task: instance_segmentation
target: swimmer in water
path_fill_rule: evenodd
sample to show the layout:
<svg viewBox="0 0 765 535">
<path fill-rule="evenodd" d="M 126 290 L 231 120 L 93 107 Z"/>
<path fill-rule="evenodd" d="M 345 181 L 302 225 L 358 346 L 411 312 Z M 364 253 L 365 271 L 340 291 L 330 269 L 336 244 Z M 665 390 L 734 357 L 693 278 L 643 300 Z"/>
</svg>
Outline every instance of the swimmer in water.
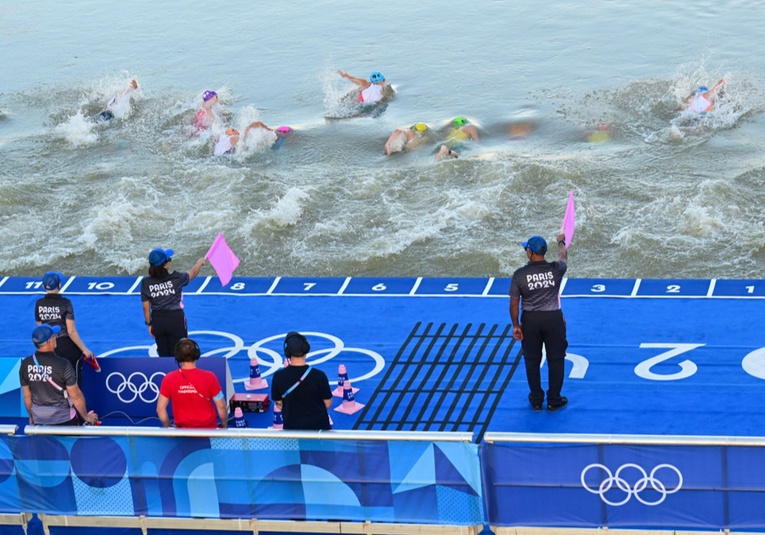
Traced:
<svg viewBox="0 0 765 535">
<path fill-rule="evenodd" d="M 275 129 L 270 128 L 259 120 L 251 123 L 245 128 L 243 138 L 246 139 L 248 135 L 252 130 L 259 129 L 269 138 L 273 137 L 271 144 L 271 148 L 278 148 L 293 131 L 289 126 L 281 126 Z M 233 128 L 228 128 L 216 143 L 213 152 L 214 156 L 221 156 L 232 153 L 235 151 L 240 140 L 240 132 Z"/>
<path fill-rule="evenodd" d="M 240 138 L 240 134 L 239 131 L 233 128 L 228 128 L 215 144 L 213 152 L 214 156 L 222 156 L 231 153 L 235 150 Z"/>
<path fill-rule="evenodd" d="M 293 133 L 293 129 L 288 126 L 280 126 L 275 129 L 272 128 L 259 121 L 255 121 L 248 125 L 245 130 L 244 137 L 246 138 L 249 132 L 257 129 L 261 129 L 260 135 L 270 142 L 271 148 L 275 149 L 281 146 L 288 137 Z"/>
<path fill-rule="evenodd" d="M 138 82 L 134 79 L 130 81 L 130 85 L 124 90 L 119 92 L 110 99 L 101 112 L 97 115 L 96 120 L 99 123 L 104 123 L 110 121 L 115 117 L 114 115 L 113 108 L 117 106 L 122 98 L 128 95 L 138 88 Z"/>
<path fill-rule="evenodd" d="M 457 159 L 459 156 L 459 154 L 445 145 L 441 145 L 439 152 L 436 154 L 435 159 L 438 160 Z"/>
<path fill-rule="evenodd" d="M 194 119 L 194 127 L 197 132 L 204 130 L 210 129 L 216 121 L 218 117 L 215 108 L 219 101 L 217 93 L 212 90 L 207 90 L 202 95 L 203 102 Z"/>
<path fill-rule="evenodd" d="M 276 141 L 272 145 L 271 149 L 277 149 L 283 144 L 284 144 L 287 138 L 290 137 L 293 132 L 292 128 L 288 126 L 283 125 L 278 127 L 275 130 L 277 137 Z"/>
<path fill-rule="evenodd" d="M 538 119 L 539 113 L 536 108 L 527 105 L 522 107 L 512 115 L 506 128 L 506 132 L 510 139 L 517 140 L 521 140 L 527 138 L 538 126 Z"/>
<path fill-rule="evenodd" d="M 393 94 L 389 84 L 385 84 L 385 77 L 378 71 L 372 72 L 368 80 L 352 76 L 342 70 L 338 70 L 337 73 L 357 85 L 361 88 L 358 99 L 360 103 L 371 104 L 379 102 Z"/>
<path fill-rule="evenodd" d="M 597 125 L 595 130 L 587 133 L 585 137 L 587 142 L 594 143 L 604 143 L 610 141 L 612 138 L 612 136 L 609 125 L 605 123 L 601 123 Z"/>
<path fill-rule="evenodd" d="M 478 129 L 474 126 L 470 124 L 466 118 L 461 116 L 453 119 L 450 124 L 450 128 L 447 134 L 446 144 L 451 147 L 469 140 L 478 141 L 479 137 Z"/>
<path fill-rule="evenodd" d="M 701 86 L 691 95 L 685 99 L 684 103 L 687 109 L 696 113 L 701 114 L 714 110 L 716 106 L 715 98 L 724 84 L 724 80 L 719 80 L 713 88 L 709 89 L 705 86 Z"/>
<path fill-rule="evenodd" d="M 430 129 L 425 123 L 419 122 L 410 127 L 395 130 L 389 137 L 385 144 L 385 153 L 389 156 L 394 153 L 413 150 L 419 148 L 430 140 Z"/>
</svg>

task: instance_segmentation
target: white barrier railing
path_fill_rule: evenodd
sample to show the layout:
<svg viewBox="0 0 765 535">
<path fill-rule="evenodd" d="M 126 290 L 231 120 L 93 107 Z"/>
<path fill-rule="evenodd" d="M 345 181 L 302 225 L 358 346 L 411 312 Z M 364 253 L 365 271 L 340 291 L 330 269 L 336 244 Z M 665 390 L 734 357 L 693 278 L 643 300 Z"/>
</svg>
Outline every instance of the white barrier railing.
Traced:
<svg viewBox="0 0 765 535">
<path fill-rule="evenodd" d="M 522 443 L 592 444 L 653 445 L 711 446 L 765 446 L 765 437 L 711 436 L 653 435 L 634 435 L 586 434 L 543 434 L 486 432 L 484 436 L 484 442 L 490 443 L 499 442 Z"/>
<path fill-rule="evenodd" d="M 248 532 L 257 535 L 261 532 L 306 533 L 318 533 L 352 535 L 374 535 L 378 534 L 401 535 L 476 535 L 484 526 L 459 526 L 416 524 L 395 524 L 364 522 L 322 522 L 300 521 L 264 521 L 253 519 L 198 519 L 155 517 L 101 517 L 61 516 L 38 514 L 46 534 L 50 535 L 50 527 L 60 526 L 94 528 L 115 527 L 140 529 L 144 535 L 148 535 L 150 529 L 217 530 L 221 531 Z"/>
<path fill-rule="evenodd" d="M 284 438 L 307 439 L 348 440 L 415 441 L 473 442 L 473 432 L 428 432 L 406 431 L 366 431 L 340 430 L 318 431 L 299 431 L 247 428 L 209 429 L 200 429 L 115 426 L 50 426 L 28 425 L 23 431 L 28 435 L 89 436 L 142 436 L 159 437 L 250 438 Z"/>
</svg>

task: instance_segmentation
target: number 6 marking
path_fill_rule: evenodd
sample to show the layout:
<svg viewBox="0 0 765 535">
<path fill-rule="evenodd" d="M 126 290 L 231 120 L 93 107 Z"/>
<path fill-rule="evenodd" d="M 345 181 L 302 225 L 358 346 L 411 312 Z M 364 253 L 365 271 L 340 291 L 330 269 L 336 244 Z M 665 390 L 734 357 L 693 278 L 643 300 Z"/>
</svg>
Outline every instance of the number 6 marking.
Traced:
<svg viewBox="0 0 765 535">
<path fill-rule="evenodd" d="M 698 369 L 696 364 L 689 360 L 684 360 L 679 363 L 680 371 L 672 374 L 660 374 L 652 372 L 650 369 L 655 365 L 668 360 L 673 357 L 705 345 L 706 344 L 685 344 L 679 343 L 675 344 L 659 343 L 641 343 L 639 348 L 668 348 L 670 350 L 648 359 L 637 365 L 634 370 L 635 374 L 644 379 L 659 381 L 667 381 L 683 379 L 694 375 Z"/>
</svg>

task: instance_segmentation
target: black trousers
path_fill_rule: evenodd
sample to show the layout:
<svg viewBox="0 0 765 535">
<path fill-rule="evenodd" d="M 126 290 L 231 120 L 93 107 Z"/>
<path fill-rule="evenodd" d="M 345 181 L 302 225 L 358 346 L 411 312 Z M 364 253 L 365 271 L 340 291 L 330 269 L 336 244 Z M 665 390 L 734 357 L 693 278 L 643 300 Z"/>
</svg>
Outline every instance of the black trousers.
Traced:
<svg viewBox="0 0 765 535">
<path fill-rule="evenodd" d="M 56 344 L 55 354 L 60 357 L 64 358 L 72 364 L 75 372 L 78 387 L 81 387 L 82 365 L 82 358 L 83 354 L 80 348 L 67 336 L 57 337 Z"/>
<path fill-rule="evenodd" d="M 160 357 L 175 357 L 175 346 L 180 339 L 187 337 L 187 328 L 185 314 L 181 308 L 176 310 L 160 310 L 152 311 L 151 319 L 152 321 L 152 330 L 157 346 L 157 352 Z"/>
<path fill-rule="evenodd" d="M 548 388 L 547 395 L 548 403 L 554 404 L 560 401 L 565 369 L 565 358 L 568 345 L 566 337 L 566 326 L 561 310 L 555 311 L 523 311 L 521 318 L 521 325 L 523 333 L 523 340 L 522 345 L 524 356 L 527 378 L 530 390 L 529 401 L 533 403 L 541 403 L 544 399 L 544 392 L 541 385 L 541 375 L 540 370 L 543 344 L 545 349 L 548 369 Z"/>
</svg>

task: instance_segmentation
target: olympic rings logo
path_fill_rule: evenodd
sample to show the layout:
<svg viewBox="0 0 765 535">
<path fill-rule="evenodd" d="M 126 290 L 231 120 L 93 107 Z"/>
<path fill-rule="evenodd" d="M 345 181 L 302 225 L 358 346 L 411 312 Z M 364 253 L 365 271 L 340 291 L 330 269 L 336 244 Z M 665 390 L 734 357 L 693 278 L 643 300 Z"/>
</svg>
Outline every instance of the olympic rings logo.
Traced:
<svg viewBox="0 0 765 535">
<path fill-rule="evenodd" d="M 226 341 L 221 347 L 204 352 L 201 357 L 220 356 L 228 359 L 246 353 L 248 359 L 256 359 L 262 368 L 261 373 L 264 378 L 274 373 L 283 366 L 283 357 L 281 343 L 286 333 L 266 337 L 248 346 L 240 336 L 229 332 L 209 330 L 189 331 L 191 338 L 199 335 L 222 338 Z M 350 352 L 365 355 L 373 361 L 366 367 L 368 372 L 348 379 L 355 383 L 374 377 L 384 369 L 385 361 L 381 354 L 368 349 L 346 346 L 343 340 L 336 336 L 321 332 L 300 332 L 310 338 L 311 345 L 318 347 L 307 354 L 307 364 L 317 365 L 338 357 L 342 353 Z M 151 357 L 157 357 L 156 345 L 149 346 L 130 346 L 118 348 L 99 354 L 99 359 L 122 353 L 134 353 L 144 351 Z M 249 380 L 249 371 L 234 379 L 233 383 L 243 383 Z M 134 395 L 133 400 L 140 395 L 127 386 L 123 386 L 121 392 L 127 390 Z M 154 389 L 147 386 L 140 393 L 146 392 L 146 389 Z M 330 347 L 321 347 L 323 344 Z"/>
<path fill-rule="evenodd" d="M 381 355 L 371 350 L 346 346 L 342 339 L 326 333 L 310 332 L 301 332 L 305 337 L 310 337 L 311 343 L 315 344 L 315 338 L 322 338 L 331 343 L 331 347 L 312 350 L 306 356 L 306 362 L 311 365 L 317 365 L 333 359 L 343 352 L 354 352 L 366 355 L 374 361 L 374 367 L 368 373 L 354 378 L 348 378 L 354 383 L 373 377 L 379 373 L 385 366 L 385 360 Z M 268 367 L 262 374 L 263 378 L 272 374 L 283 367 L 283 355 L 278 351 L 266 347 L 267 343 L 283 340 L 287 333 L 282 333 L 259 340 L 248 349 L 248 358 L 257 358 L 259 363 Z M 259 357 L 259 352 L 270 358 L 270 363 Z M 242 382 L 248 379 L 244 378 L 233 382 Z"/>
<path fill-rule="evenodd" d="M 581 474 L 581 483 L 585 490 L 593 494 L 599 495 L 606 504 L 614 506 L 620 506 L 626 504 L 633 495 L 640 503 L 650 506 L 658 505 L 664 501 L 668 495 L 678 492 L 683 484 L 682 474 L 677 467 L 670 464 L 658 464 L 649 474 L 639 465 L 632 463 L 626 463 L 619 467 L 613 475 L 605 465 L 594 463 L 585 467 Z M 586 474 L 592 469 L 599 469 L 605 472 L 606 476 L 597 487 L 590 487 L 585 480 Z M 656 478 L 656 473 L 663 468 L 673 471 L 677 476 L 677 484 L 673 487 Z M 621 501 L 610 501 L 605 494 L 614 487 L 627 494 Z M 622 477 L 622 472 L 630 468 L 637 470 L 640 477 L 631 485 L 628 480 Z M 647 489 L 648 485 L 659 495 L 658 499 L 651 501 L 642 497 L 640 493 Z"/>
<path fill-rule="evenodd" d="M 132 403 L 139 397 L 145 403 L 153 403 L 157 401 L 159 396 L 159 387 L 155 381 L 157 377 L 161 380 L 165 375 L 165 372 L 157 371 L 148 378 L 144 373 L 136 371 L 130 374 L 127 378 L 120 372 L 112 372 L 106 379 L 105 383 L 108 390 L 112 393 L 116 394 L 119 400 L 124 403 Z M 122 381 L 114 388 L 110 382 L 113 377 L 117 377 Z M 144 395 L 148 390 L 151 395 L 145 397 Z M 127 395 L 123 397 L 125 391 L 133 396 Z M 134 383 L 135 378 L 139 380 Z"/>
</svg>

